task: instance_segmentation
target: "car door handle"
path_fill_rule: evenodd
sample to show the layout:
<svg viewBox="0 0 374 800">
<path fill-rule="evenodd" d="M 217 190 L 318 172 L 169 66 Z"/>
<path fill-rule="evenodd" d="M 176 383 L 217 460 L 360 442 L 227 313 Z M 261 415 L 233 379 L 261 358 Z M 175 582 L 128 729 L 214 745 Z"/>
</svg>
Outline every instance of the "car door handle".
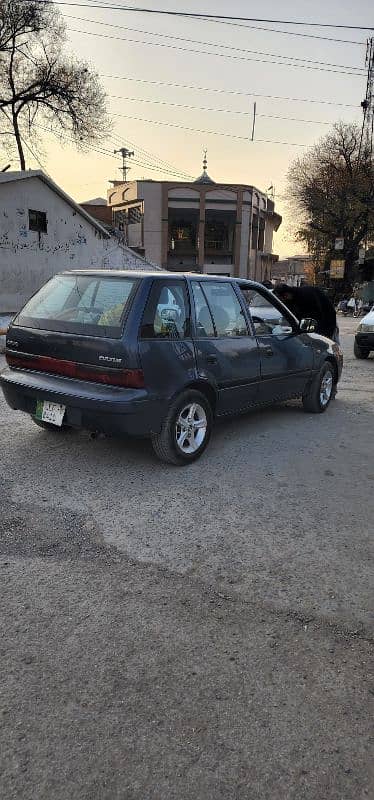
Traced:
<svg viewBox="0 0 374 800">
<path fill-rule="evenodd" d="M 263 348 L 262 349 L 263 354 L 267 357 L 269 357 L 273 356 L 273 349 L 269 346 L 267 346 Z"/>
<path fill-rule="evenodd" d="M 216 356 L 212 355 L 206 357 L 206 362 L 209 364 L 217 364 L 217 360 L 218 360 Z"/>
</svg>

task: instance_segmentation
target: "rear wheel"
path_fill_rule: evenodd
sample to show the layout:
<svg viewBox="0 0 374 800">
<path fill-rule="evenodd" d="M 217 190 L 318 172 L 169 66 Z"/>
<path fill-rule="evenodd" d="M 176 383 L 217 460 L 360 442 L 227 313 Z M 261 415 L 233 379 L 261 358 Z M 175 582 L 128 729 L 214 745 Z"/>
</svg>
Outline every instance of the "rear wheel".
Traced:
<svg viewBox="0 0 374 800">
<path fill-rule="evenodd" d="M 329 363 L 325 363 L 318 374 L 314 379 L 308 391 L 303 397 L 303 405 L 305 410 L 312 413 L 322 413 L 327 409 L 336 392 L 336 378 L 333 366 Z"/>
<path fill-rule="evenodd" d="M 212 409 L 205 395 L 196 390 L 187 390 L 177 397 L 170 407 L 160 433 L 152 435 L 152 444 L 155 452 L 159 459 L 167 463 L 178 465 L 185 465 L 194 461 L 203 453 L 210 439 L 213 420 Z"/>
<path fill-rule="evenodd" d="M 31 415 L 31 420 L 39 427 L 46 430 L 55 432 L 59 433 L 64 432 L 71 430 L 70 426 L 63 424 L 60 426 L 54 425 L 48 422 L 39 419 Z"/>
<path fill-rule="evenodd" d="M 354 354 L 357 359 L 364 359 L 368 358 L 370 351 L 369 349 L 363 348 L 358 344 L 357 340 L 355 340 L 354 343 Z"/>
</svg>

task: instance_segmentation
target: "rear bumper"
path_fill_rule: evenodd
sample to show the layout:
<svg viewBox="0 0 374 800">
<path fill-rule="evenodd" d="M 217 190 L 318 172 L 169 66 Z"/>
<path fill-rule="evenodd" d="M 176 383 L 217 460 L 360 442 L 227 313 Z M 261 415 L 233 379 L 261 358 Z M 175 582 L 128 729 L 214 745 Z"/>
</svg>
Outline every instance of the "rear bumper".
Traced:
<svg viewBox="0 0 374 800">
<path fill-rule="evenodd" d="M 368 333 L 360 332 L 356 334 L 356 340 L 358 345 L 362 348 L 368 350 L 374 350 L 374 333 Z"/>
<path fill-rule="evenodd" d="M 111 434 L 123 434 L 142 436 L 159 431 L 162 423 L 162 404 L 160 400 L 151 397 L 146 389 L 133 389 L 112 387 L 51 375 L 7 368 L 0 374 L 0 384 L 7 402 L 12 409 L 20 410 L 32 415 L 35 414 L 37 400 L 46 400 L 67 406 L 63 422 L 74 428 L 79 428 Z"/>
</svg>

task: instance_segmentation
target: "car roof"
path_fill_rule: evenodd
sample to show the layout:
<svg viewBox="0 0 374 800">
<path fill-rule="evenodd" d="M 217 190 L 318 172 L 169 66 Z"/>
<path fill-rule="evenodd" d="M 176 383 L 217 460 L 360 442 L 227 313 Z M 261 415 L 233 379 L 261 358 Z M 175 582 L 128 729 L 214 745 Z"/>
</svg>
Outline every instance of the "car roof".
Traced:
<svg viewBox="0 0 374 800">
<path fill-rule="evenodd" d="M 203 281 L 209 281 L 236 282 L 241 286 L 269 292 L 262 284 L 245 278 L 221 276 L 219 274 L 215 275 L 210 275 L 194 272 L 180 272 L 163 270 L 135 271 L 137 270 L 84 269 L 79 270 L 67 270 L 58 274 L 69 275 L 81 275 L 103 277 L 119 277 L 142 278 L 163 279 L 167 278 L 171 279 L 176 278 Z"/>
</svg>

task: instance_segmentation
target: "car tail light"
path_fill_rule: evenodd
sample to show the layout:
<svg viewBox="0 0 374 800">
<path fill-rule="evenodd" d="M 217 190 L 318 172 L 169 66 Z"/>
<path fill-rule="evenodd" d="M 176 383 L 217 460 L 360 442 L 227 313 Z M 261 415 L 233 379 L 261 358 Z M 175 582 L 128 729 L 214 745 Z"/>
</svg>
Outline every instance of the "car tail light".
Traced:
<svg viewBox="0 0 374 800">
<path fill-rule="evenodd" d="M 144 375 L 142 370 L 138 369 L 119 369 L 103 368 L 50 357 L 21 354 L 15 354 L 6 352 L 6 359 L 9 366 L 14 368 L 41 371 L 72 378 L 115 386 L 130 388 L 144 388 Z"/>
</svg>

